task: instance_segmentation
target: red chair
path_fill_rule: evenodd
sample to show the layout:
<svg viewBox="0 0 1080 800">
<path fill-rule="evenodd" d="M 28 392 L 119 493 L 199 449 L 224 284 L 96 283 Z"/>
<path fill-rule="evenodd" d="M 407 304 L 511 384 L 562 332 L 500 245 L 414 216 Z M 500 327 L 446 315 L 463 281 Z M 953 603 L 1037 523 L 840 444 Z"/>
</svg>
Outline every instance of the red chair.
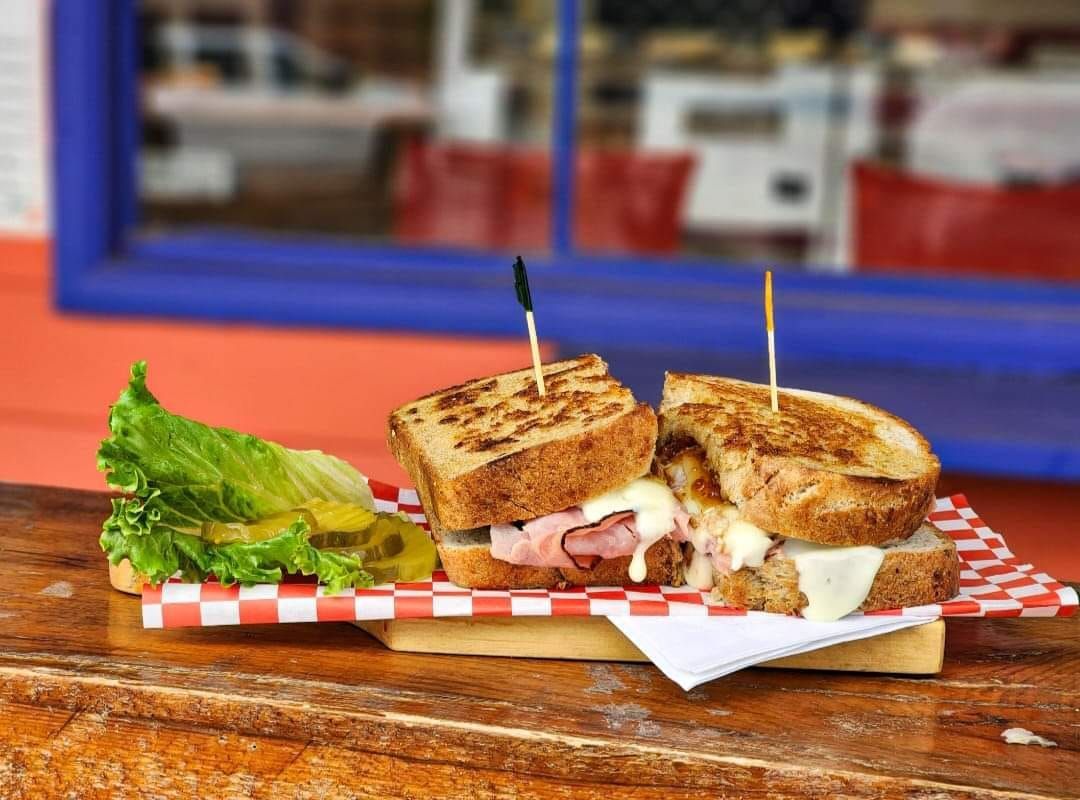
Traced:
<svg viewBox="0 0 1080 800">
<path fill-rule="evenodd" d="M 859 270 L 973 273 L 1076 280 L 1080 277 L 1080 185 L 1024 188 L 993 188 L 955 184 L 909 174 L 869 163 L 858 163 L 853 166 L 854 193 L 853 212 L 854 262 Z"/>
<path fill-rule="evenodd" d="M 509 178 L 505 153 L 474 145 L 447 145 L 432 147 L 413 138 L 406 146 L 398 166 L 394 202 L 394 236 L 397 241 L 410 244 L 435 244 L 468 247 L 487 248 L 502 237 L 509 220 L 505 201 Z"/>
<path fill-rule="evenodd" d="M 549 243 L 551 216 L 550 155 L 545 151 L 475 145 L 412 142 L 407 149 L 399 170 L 394 231 L 399 242 L 411 244 L 446 244 L 487 249 L 545 250 Z M 580 249 L 640 253 L 671 253 L 678 249 L 682 207 L 694 159 L 693 155 L 606 151 L 587 151 L 579 154 L 576 165 L 575 240 Z"/>
</svg>

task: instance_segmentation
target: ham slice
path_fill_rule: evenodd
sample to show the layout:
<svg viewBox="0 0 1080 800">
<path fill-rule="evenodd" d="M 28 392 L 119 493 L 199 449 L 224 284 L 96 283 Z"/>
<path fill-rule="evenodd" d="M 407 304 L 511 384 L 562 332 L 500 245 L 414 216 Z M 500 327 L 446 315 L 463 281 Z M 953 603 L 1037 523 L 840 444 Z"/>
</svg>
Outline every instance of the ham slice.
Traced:
<svg viewBox="0 0 1080 800">
<path fill-rule="evenodd" d="M 512 524 L 493 525 L 490 529 L 491 555 L 495 558 L 515 564 L 544 567 L 591 569 L 601 560 L 631 555 L 641 538 L 634 527 L 635 516 L 633 511 L 616 512 L 595 523 L 589 523 L 578 506 L 567 510 L 547 515 L 528 521 L 520 528 Z M 672 537 L 679 541 L 687 540 L 689 533 L 689 515 L 680 507 L 675 517 Z"/>
<path fill-rule="evenodd" d="M 587 524 L 580 509 L 576 508 L 544 516 L 526 523 L 520 528 L 512 524 L 499 524 L 490 527 L 491 553 L 493 557 L 514 564 L 543 567 L 573 567 L 574 563 L 562 548 L 562 535 L 571 528 Z"/>
<path fill-rule="evenodd" d="M 562 548 L 578 568 L 591 569 L 601 560 L 619 557 L 632 554 L 640 538 L 634 527 L 635 512 L 627 511 L 610 515 L 594 525 L 570 530 L 563 535 Z"/>
<path fill-rule="evenodd" d="M 723 575 L 727 575 L 733 572 L 732 565 L 732 560 L 730 555 L 711 548 L 710 547 L 706 554 L 709 558 L 716 572 Z M 782 541 L 778 541 L 768 549 L 765 555 L 766 560 L 773 557 L 782 550 Z"/>
<path fill-rule="evenodd" d="M 733 572 L 731 555 L 717 551 L 713 551 L 708 554 L 715 571 L 723 575 L 727 575 Z"/>
<path fill-rule="evenodd" d="M 674 540 L 680 543 L 690 541 L 690 516 L 680 503 L 677 507 L 674 518 L 675 527 L 669 535 Z"/>
</svg>

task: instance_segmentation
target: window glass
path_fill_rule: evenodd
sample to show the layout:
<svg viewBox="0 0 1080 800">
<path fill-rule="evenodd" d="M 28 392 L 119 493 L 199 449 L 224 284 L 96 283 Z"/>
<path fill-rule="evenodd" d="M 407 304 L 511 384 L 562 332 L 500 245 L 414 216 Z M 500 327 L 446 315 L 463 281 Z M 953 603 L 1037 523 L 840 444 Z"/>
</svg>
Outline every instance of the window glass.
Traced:
<svg viewBox="0 0 1080 800">
<path fill-rule="evenodd" d="M 143 231 L 152 235 L 194 228 L 225 228 L 279 235 L 327 234 L 345 239 L 418 246 L 446 246 L 485 250 L 546 250 L 551 202 L 548 178 L 552 93 L 550 63 L 534 64 L 532 54 L 554 48 L 554 4 L 534 2 L 436 2 L 432 0 L 141 0 L 140 17 L 142 149 L 140 155 L 140 197 Z"/>
<path fill-rule="evenodd" d="M 576 233 L 579 247 L 596 251 L 737 261 L 753 260 L 830 271 L 879 270 L 941 274 L 1017 275 L 1080 280 L 1080 233 L 1073 222 L 1080 207 L 1080 3 L 938 3 L 927 0 L 696 0 L 692 3 L 657 0 L 599 0 L 582 8 L 579 93 Z"/>
<path fill-rule="evenodd" d="M 194 69 L 205 75 L 207 79 L 224 86 L 243 85 L 252 79 L 252 60 L 246 40 L 233 28 L 219 28 L 207 26 L 201 29 L 194 42 L 192 61 Z"/>
</svg>

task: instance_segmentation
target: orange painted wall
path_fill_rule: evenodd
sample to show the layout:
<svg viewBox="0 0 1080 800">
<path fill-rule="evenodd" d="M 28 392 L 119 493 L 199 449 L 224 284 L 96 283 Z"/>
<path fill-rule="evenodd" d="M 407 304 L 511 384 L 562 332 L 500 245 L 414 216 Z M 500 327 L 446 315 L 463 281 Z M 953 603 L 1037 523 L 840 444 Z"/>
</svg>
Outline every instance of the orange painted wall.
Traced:
<svg viewBox="0 0 1080 800">
<path fill-rule="evenodd" d="M 0 480 L 95 488 L 104 488 L 93 462 L 97 443 L 106 434 L 106 411 L 126 382 L 129 363 L 142 357 L 149 361 L 149 386 L 167 408 L 211 424 L 228 426 L 297 447 L 323 449 L 346 458 L 365 473 L 394 482 L 405 478 L 383 441 L 386 416 L 396 405 L 432 390 L 484 374 L 527 366 L 530 362 L 527 340 L 483 339 L 143 320 L 60 314 L 50 306 L 47 243 L 9 240 L 0 242 L 0 368 L 4 386 L 0 396 Z"/>
</svg>

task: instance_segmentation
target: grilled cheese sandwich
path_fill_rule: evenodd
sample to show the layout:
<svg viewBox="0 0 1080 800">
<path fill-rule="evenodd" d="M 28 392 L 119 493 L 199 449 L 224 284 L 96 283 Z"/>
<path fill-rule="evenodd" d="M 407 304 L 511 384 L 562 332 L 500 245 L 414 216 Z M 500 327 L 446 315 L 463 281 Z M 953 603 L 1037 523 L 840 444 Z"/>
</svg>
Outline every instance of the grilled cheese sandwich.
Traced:
<svg viewBox="0 0 1080 800">
<path fill-rule="evenodd" d="M 795 614 L 814 620 L 833 620 L 855 611 L 940 601 L 956 594 L 958 567 L 954 543 L 923 523 L 939 465 L 921 436 L 903 421 L 858 401 L 784 389 L 784 412 L 777 416 L 769 410 L 768 387 L 728 379 L 669 373 L 665 382 L 655 471 L 665 479 L 691 516 L 683 557 L 685 580 L 699 589 L 711 589 L 715 600 L 732 605 Z M 931 569 L 929 576 L 910 574 L 913 565 Z M 887 561 L 891 566 L 889 578 L 882 577 Z"/>
<path fill-rule="evenodd" d="M 533 371 L 526 369 L 478 379 L 425 396 L 392 412 L 388 426 L 388 440 L 395 455 L 411 476 L 435 535 L 442 564 L 452 582 L 472 588 L 547 588 L 570 584 L 605 585 L 650 582 L 679 585 L 682 581 L 680 540 L 687 516 L 666 485 L 648 476 L 656 445 L 657 424 L 654 412 L 611 376 L 605 363 L 593 354 L 542 366 L 547 389 L 545 397 L 538 394 Z"/>
</svg>

